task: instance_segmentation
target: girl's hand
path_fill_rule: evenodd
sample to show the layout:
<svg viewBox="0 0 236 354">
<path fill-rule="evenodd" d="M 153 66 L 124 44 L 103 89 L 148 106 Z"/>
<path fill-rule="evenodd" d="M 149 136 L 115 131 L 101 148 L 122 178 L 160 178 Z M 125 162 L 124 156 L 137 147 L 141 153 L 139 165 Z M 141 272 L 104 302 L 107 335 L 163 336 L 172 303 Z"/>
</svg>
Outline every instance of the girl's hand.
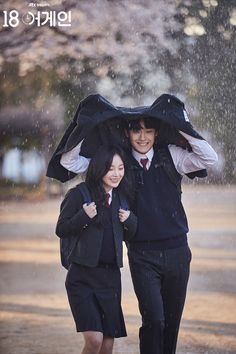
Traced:
<svg viewBox="0 0 236 354">
<path fill-rule="evenodd" d="M 125 222 L 128 218 L 130 214 L 130 211 L 129 210 L 125 210 L 120 208 L 119 211 L 119 218 L 121 223 Z"/>
<path fill-rule="evenodd" d="M 83 208 L 85 212 L 90 218 L 94 218 L 97 214 L 96 205 L 93 201 L 92 203 L 88 204 L 87 203 L 83 204 Z"/>
</svg>

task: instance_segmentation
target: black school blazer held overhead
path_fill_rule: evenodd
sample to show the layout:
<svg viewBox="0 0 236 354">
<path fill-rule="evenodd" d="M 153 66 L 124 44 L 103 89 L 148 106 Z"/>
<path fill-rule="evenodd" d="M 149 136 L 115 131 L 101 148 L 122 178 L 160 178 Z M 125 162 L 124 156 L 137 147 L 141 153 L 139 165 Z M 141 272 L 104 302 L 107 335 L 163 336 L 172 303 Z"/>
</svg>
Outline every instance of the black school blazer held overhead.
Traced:
<svg viewBox="0 0 236 354">
<path fill-rule="evenodd" d="M 82 195 L 80 191 L 80 185 L 77 186 L 68 191 L 61 205 L 60 213 L 56 227 L 56 234 L 59 238 L 74 237 L 78 239 L 76 246 L 70 257 L 70 261 L 86 266 L 95 267 L 98 265 L 103 236 L 103 229 L 100 223 L 96 222 L 96 217 L 92 219 L 87 215 L 82 207 L 84 203 Z M 137 226 L 137 218 L 131 211 L 129 218 L 122 224 L 119 219 L 118 215 L 118 211 L 120 207 L 120 200 L 117 190 L 113 189 L 112 196 L 112 220 L 116 251 L 117 266 L 122 267 L 123 265 L 123 252 L 122 241 L 129 241 L 135 234 Z"/>
</svg>

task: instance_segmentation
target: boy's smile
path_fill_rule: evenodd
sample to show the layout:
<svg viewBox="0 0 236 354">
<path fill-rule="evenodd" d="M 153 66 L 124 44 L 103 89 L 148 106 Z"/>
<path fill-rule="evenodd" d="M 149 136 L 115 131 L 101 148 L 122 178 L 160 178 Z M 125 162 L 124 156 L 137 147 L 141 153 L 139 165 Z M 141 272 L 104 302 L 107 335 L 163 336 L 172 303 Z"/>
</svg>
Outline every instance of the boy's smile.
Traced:
<svg viewBox="0 0 236 354">
<path fill-rule="evenodd" d="M 129 136 L 130 142 L 133 148 L 138 152 L 142 154 L 146 154 L 153 146 L 157 133 L 155 129 L 153 128 L 146 128 L 143 121 L 141 121 L 140 124 L 141 128 L 138 130 L 129 130 L 128 134 Z"/>
</svg>

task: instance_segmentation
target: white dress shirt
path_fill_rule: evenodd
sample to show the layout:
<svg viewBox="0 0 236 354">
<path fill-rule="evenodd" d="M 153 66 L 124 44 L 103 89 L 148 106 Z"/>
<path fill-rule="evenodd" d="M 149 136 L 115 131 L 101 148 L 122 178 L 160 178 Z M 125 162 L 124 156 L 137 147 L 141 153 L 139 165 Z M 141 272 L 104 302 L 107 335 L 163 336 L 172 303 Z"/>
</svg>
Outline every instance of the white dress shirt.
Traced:
<svg viewBox="0 0 236 354">
<path fill-rule="evenodd" d="M 192 149 L 192 153 L 175 145 L 168 145 L 169 150 L 173 160 L 176 170 L 182 175 L 193 172 L 210 167 L 216 163 L 218 159 L 217 155 L 213 148 L 204 140 L 197 139 L 181 131 L 180 132 L 188 141 Z M 86 172 L 89 164 L 90 159 L 84 157 L 80 155 L 82 141 L 77 146 L 70 151 L 62 155 L 60 162 L 62 166 L 66 168 L 66 169 L 75 173 L 81 173 Z M 148 158 L 147 170 L 149 168 L 154 154 L 154 151 L 152 147 L 145 155 L 141 154 L 134 150 L 131 151 L 135 159 L 140 163 L 140 158 Z"/>
<path fill-rule="evenodd" d="M 61 155 L 60 164 L 65 168 L 70 171 L 76 173 L 81 173 L 86 172 L 90 161 L 91 160 L 80 155 L 81 146 L 83 141 L 83 139 L 80 143 L 71 150 Z"/>
<path fill-rule="evenodd" d="M 140 161 L 142 160 L 140 159 L 146 159 L 147 157 L 148 161 L 146 166 L 147 170 L 150 168 L 150 167 L 154 153 L 154 149 L 152 147 L 146 154 L 142 154 L 133 149 L 132 148 L 132 153 L 133 157 L 137 160 L 141 167 L 143 167 L 143 166 Z"/>
</svg>

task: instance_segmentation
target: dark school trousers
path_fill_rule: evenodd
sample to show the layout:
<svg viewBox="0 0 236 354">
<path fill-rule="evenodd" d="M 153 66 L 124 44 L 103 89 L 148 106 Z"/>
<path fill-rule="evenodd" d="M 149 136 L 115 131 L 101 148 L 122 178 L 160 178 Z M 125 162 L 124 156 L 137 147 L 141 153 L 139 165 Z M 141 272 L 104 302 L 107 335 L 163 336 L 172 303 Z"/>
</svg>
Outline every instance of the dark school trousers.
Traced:
<svg viewBox="0 0 236 354">
<path fill-rule="evenodd" d="M 128 250 L 129 264 L 134 288 L 139 304 L 139 308 L 142 318 L 142 325 L 139 332 L 140 346 L 140 354 L 172 354 L 176 353 L 176 346 L 180 322 L 185 301 L 191 257 L 191 252 L 188 245 L 173 249 L 162 250 L 142 249 L 141 244 L 129 244 Z"/>
</svg>

